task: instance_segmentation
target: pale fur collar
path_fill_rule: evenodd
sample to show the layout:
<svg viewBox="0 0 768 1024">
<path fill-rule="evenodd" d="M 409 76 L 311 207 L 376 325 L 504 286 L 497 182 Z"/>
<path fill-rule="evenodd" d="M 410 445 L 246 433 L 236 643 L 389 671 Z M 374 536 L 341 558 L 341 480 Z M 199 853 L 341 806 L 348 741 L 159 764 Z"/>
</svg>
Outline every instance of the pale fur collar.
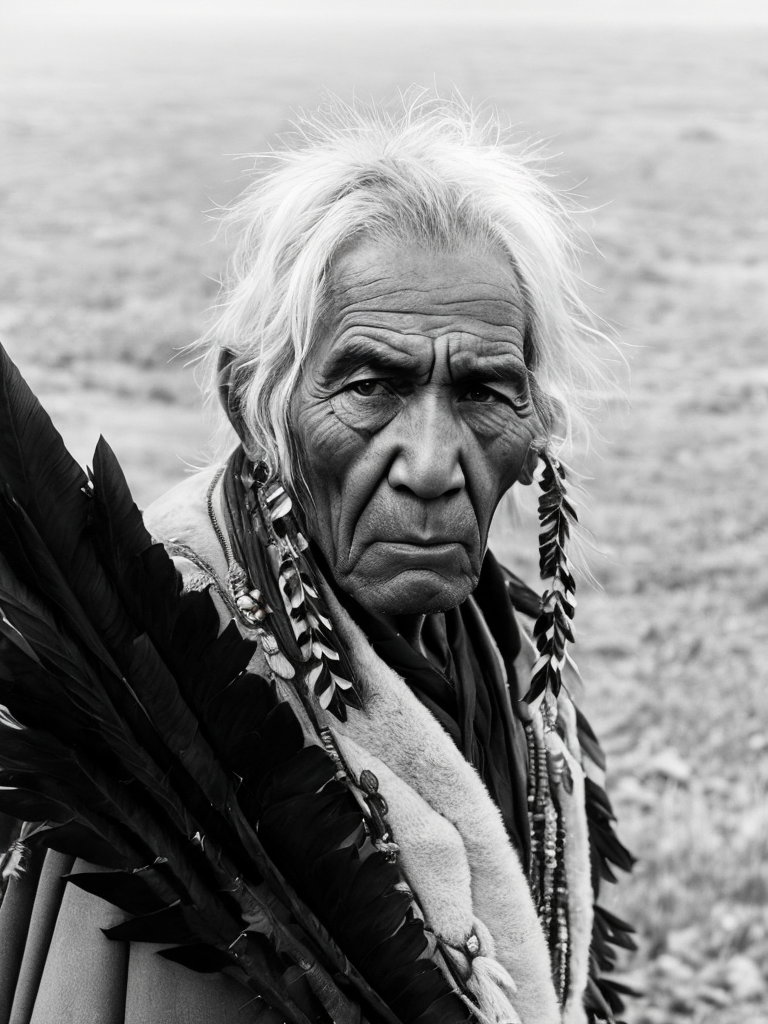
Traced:
<svg viewBox="0 0 768 1024">
<path fill-rule="evenodd" d="M 407 873 L 420 875 L 414 888 L 427 909 L 428 924 L 448 941 L 460 945 L 468 938 L 475 917 L 489 929 L 495 948 L 495 955 L 517 984 L 516 1007 L 524 1024 L 553 1024 L 561 1019 L 551 978 L 549 953 L 522 867 L 508 839 L 501 817 L 480 778 L 433 716 L 412 693 L 405 682 L 376 655 L 367 640 L 326 587 L 326 596 L 337 628 L 363 683 L 364 711 L 350 713 L 347 724 L 333 723 L 334 730 L 383 763 L 396 778 L 407 784 L 425 805 L 414 822 L 399 821 L 398 800 L 387 797 L 396 841 L 400 841 L 399 827 L 406 830 L 409 841 L 403 845 L 403 862 Z M 410 850 L 411 843 L 425 845 L 419 865 Z M 404 806 L 417 803 L 401 796 Z"/>
</svg>

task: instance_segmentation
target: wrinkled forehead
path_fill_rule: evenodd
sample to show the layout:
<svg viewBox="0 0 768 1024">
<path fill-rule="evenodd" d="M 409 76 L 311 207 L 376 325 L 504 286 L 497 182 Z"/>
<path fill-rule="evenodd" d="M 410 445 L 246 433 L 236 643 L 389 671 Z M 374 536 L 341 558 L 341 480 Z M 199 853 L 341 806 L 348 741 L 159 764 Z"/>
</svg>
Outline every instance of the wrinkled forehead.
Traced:
<svg viewBox="0 0 768 1024">
<path fill-rule="evenodd" d="M 335 345 L 363 330 L 366 334 L 395 333 L 407 338 L 417 337 L 436 338 L 446 334 L 482 339 L 495 345 L 510 344 L 519 348 L 526 333 L 527 313 L 523 289 L 511 260 L 501 248 L 490 244 L 467 244 L 446 249 L 427 248 L 417 243 L 361 239 L 338 254 L 329 271 L 323 321 L 325 345 Z"/>
</svg>

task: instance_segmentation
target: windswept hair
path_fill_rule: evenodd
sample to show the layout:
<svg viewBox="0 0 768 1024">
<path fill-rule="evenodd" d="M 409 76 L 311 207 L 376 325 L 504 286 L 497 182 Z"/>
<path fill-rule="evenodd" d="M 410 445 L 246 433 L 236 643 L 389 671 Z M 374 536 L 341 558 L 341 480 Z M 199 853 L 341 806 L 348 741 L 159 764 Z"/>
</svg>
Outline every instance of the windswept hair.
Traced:
<svg viewBox="0 0 768 1024">
<path fill-rule="evenodd" d="M 224 215 L 223 224 L 238 235 L 213 321 L 201 342 L 213 389 L 217 389 L 248 451 L 259 454 L 289 483 L 297 482 L 296 455 L 291 436 L 290 401 L 322 322 L 329 269 L 339 249 L 358 237 L 416 242 L 434 250 L 494 245 L 507 253 L 521 283 L 527 309 L 525 355 L 541 430 L 567 444 L 587 426 L 588 414 L 604 379 L 596 344 L 603 338 L 578 293 L 578 250 L 571 200 L 549 187 L 535 148 L 508 141 L 496 114 L 476 111 L 460 99 L 442 100 L 416 90 L 402 97 L 397 111 L 359 102 L 348 105 L 335 99 L 317 113 L 299 116 L 293 133 L 275 150 L 257 158 L 256 179 Z"/>
</svg>

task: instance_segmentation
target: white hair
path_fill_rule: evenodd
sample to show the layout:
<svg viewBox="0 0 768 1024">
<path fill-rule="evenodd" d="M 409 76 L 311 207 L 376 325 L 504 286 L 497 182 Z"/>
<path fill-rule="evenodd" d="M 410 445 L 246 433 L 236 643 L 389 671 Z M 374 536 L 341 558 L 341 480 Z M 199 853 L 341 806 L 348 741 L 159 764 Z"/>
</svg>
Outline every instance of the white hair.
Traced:
<svg viewBox="0 0 768 1024">
<path fill-rule="evenodd" d="M 595 343 L 604 338 L 578 293 L 578 250 L 571 198 L 550 188 L 535 148 L 507 141 L 496 114 L 478 112 L 460 99 L 442 100 L 414 91 L 402 97 L 397 112 L 360 102 L 349 105 L 335 99 L 317 113 L 299 116 L 295 133 L 276 150 L 257 158 L 257 178 L 224 215 L 224 225 L 238 233 L 213 323 L 199 344 L 205 348 L 213 393 L 218 389 L 249 452 L 258 454 L 289 483 L 296 482 L 296 454 L 291 435 L 290 401 L 322 319 L 329 268 L 341 247 L 358 237 L 407 240 L 442 249 L 490 243 L 505 251 L 515 268 L 525 297 L 528 325 L 525 350 L 536 410 L 544 432 L 557 433 L 561 446 L 587 426 L 588 415 L 604 377 Z"/>
</svg>

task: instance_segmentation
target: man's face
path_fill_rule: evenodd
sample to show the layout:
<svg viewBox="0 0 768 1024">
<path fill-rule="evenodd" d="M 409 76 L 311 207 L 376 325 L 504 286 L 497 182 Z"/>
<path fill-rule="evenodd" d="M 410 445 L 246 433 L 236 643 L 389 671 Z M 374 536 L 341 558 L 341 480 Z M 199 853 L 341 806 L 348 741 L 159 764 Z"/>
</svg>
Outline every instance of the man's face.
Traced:
<svg viewBox="0 0 768 1024">
<path fill-rule="evenodd" d="M 525 313 L 522 293 L 511 264 L 500 251 L 429 252 L 417 245 L 360 240 L 337 258 L 329 278 L 329 305 L 322 333 L 308 358 L 291 410 L 304 476 L 315 505 L 307 510 L 309 532 L 319 545 L 339 586 L 369 609 L 392 616 L 442 611 L 463 601 L 477 584 L 492 517 L 501 496 L 518 479 L 536 429 L 523 350 Z"/>
</svg>

